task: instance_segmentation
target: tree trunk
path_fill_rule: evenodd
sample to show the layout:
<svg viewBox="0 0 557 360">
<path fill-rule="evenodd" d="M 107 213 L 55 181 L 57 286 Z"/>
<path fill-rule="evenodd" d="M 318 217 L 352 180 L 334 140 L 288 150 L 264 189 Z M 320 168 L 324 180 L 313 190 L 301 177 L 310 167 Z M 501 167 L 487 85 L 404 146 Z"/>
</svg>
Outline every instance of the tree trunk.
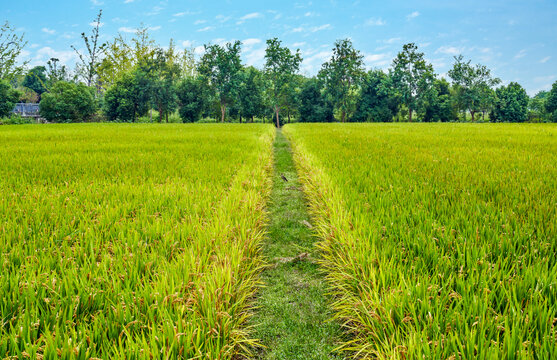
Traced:
<svg viewBox="0 0 557 360">
<path fill-rule="evenodd" d="M 162 123 L 163 114 L 162 109 L 162 107 L 160 103 L 158 104 L 159 118 L 159 123 Z"/>
<path fill-rule="evenodd" d="M 275 107 L 276 119 L 276 127 L 279 128 L 280 128 L 279 115 L 279 107 L 277 106 Z"/>
<path fill-rule="evenodd" d="M 254 116 L 251 116 L 251 118 L 250 122 L 253 123 L 254 121 Z"/>
<path fill-rule="evenodd" d="M 221 121 L 223 124 L 225 119 L 226 105 L 221 105 Z"/>
<path fill-rule="evenodd" d="M 152 123 L 153 122 L 152 109 L 152 107 L 149 111 L 150 117 L 150 122 Z"/>
<path fill-rule="evenodd" d="M 289 109 L 287 113 L 288 120 L 287 120 L 289 124 L 291 121 L 290 115 L 290 111 Z"/>
<path fill-rule="evenodd" d="M 242 117 L 243 116 L 239 115 L 239 122 L 242 123 Z"/>
<path fill-rule="evenodd" d="M 132 122 L 135 123 L 136 117 L 136 105 L 134 105 L 133 116 Z"/>
<path fill-rule="evenodd" d="M 343 123 L 345 122 L 346 112 L 343 110 L 341 114 L 341 122 Z"/>
<path fill-rule="evenodd" d="M 470 110 L 472 111 L 470 111 L 471 117 L 471 121 L 473 122 L 475 121 L 474 117 L 475 119 L 475 111 Z"/>
<path fill-rule="evenodd" d="M 168 112 L 165 113 L 166 123 L 170 122 L 169 121 Z"/>
<path fill-rule="evenodd" d="M 409 106 L 409 122 L 412 122 L 412 110 Z"/>
</svg>

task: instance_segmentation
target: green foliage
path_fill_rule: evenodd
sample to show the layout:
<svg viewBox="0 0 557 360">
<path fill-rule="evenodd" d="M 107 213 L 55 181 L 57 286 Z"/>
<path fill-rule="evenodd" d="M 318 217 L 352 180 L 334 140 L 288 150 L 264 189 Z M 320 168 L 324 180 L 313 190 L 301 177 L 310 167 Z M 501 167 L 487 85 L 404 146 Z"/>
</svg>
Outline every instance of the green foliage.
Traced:
<svg viewBox="0 0 557 360">
<path fill-rule="evenodd" d="M 32 124 L 36 124 L 36 120 L 32 118 L 27 117 L 23 117 L 18 114 L 10 114 L 10 115 L 6 117 L 0 118 L 0 125 L 21 125 Z"/>
<path fill-rule="evenodd" d="M 355 114 L 352 121 L 357 122 L 391 122 L 399 107 L 399 100 L 393 90 L 390 77 L 380 70 L 372 70 L 365 75 L 361 86 L 361 91 Z"/>
<path fill-rule="evenodd" d="M 529 98 L 524 88 L 515 82 L 511 82 L 508 86 L 499 87 L 496 91 L 497 98 L 493 111 L 490 115 L 491 120 L 497 122 L 525 122 L 528 118 L 528 110 Z"/>
<path fill-rule="evenodd" d="M 546 111 L 551 114 L 552 114 L 551 119 L 553 122 L 557 122 L 557 80 L 553 85 L 547 97 L 545 104 Z"/>
<path fill-rule="evenodd" d="M 239 115 L 247 119 L 249 119 L 253 122 L 254 117 L 261 117 L 264 111 L 265 104 L 264 99 L 264 81 L 263 74 L 257 69 L 251 66 L 243 69 L 240 75 L 241 77 L 241 81 L 239 85 L 238 92 L 237 104 Z"/>
<path fill-rule="evenodd" d="M 267 47 L 265 53 L 265 69 L 264 69 L 268 84 L 268 101 L 273 109 L 277 128 L 281 126 L 280 111 L 289 106 L 293 98 L 293 88 L 295 75 L 299 70 L 302 58 L 298 48 L 294 54 L 287 46 L 282 46 L 282 42 L 276 38 L 267 40 Z"/>
<path fill-rule="evenodd" d="M 0 79 L 0 118 L 6 117 L 10 115 L 15 105 L 18 101 L 20 94 L 17 90 L 13 89 L 9 82 L 5 80 Z"/>
<path fill-rule="evenodd" d="M 422 120 L 425 122 L 449 122 L 457 119 L 457 112 L 453 105 L 451 90 L 450 85 L 445 79 L 438 80 L 436 79 L 433 85 L 434 91 L 432 91 L 426 105 L 424 114 L 422 116 Z"/>
<path fill-rule="evenodd" d="M 100 28 L 102 25 L 102 8 L 93 22 L 93 27 L 91 31 L 91 35 L 87 36 L 85 33 L 81 33 L 81 37 L 87 51 L 86 53 L 81 53 L 76 47 L 72 45 L 72 48 L 75 52 L 80 60 L 78 64 L 78 72 L 83 78 L 88 86 L 98 85 L 98 74 L 97 69 L 100 63 L 100 58 L 103 51 L 103 44 L 99 43 L 100 33 Z"/>
<path fill-rule="evenodd" d="M 40 103 L 40 115 L 51 122 L 79 122 L 84 121 L 91 117 L 96 112 L 96 103 L 93 94 L 93 90 L 85 85 L 66 82 L 61 81 L 52 86 L 49 92 L 44 94 Z"/>
<path fill-rule="evenodd" d="M 241 46 L 241 42 L 237 41 L 233 43 L 227 43 L 224 47 L 217 44 L 211 45 L 205 45 L 205 52 L 198 65 L 198 73 L 208 79 L 208 84 L 219 101 L 221 114 L 221 122 L 224 122 L 228 106 L 230 106 L 236 98 L 239 84 L 241 80 L 240 73 L 242 66 L 240 56 Z"/>
<path fill-rule="evenodd" d="M 46 69 L 44 66 L 37 66 L 33 68 L 26 74 L 22 84 L 23 86 L 36 92 L 39 98 L 39 103 L 43 93 L 47 91 L 46 82 L 47 84 Z"/>
<path fill-rule="evenodd" d="M 118 120 L 128 122 L 135 122 L 138 117 L 146 114 L 149 109 L 149 101 L 151 97 L 152 85 L 152 80 L 149 75 L 142 68 L 137 68 L 131 72 L 126 73 L 111 86 L 104 95 L 104 111 L 108 119 L 114 121 Z"/>
<path fill-rule="evenodd" d="M 323 64 L 318 76 L 323 80 L 325 87 L 325 92 L 333 105 L 335 110 L 341 112 L 341 122 L 349 121 L 354 114 L 357 104 L 359 93 L 359 88 L 362 80 L 365 75 L 363 59 L 363 55 L 358 50 L 354 49 L 353 45 L 350 39 L 336 40 L 333 50 L 333 54 L 330 61 Z"/>
<path fill-rule="evenodd" d="M 557 269 L 557 191 L 557 127 L 545 125 L 516 126 L 504 124 L 317 124 L 285 125 L 284 131 L 293 143 L 296 163 L 308 200 L 315 231 L 320 239 L 321 265 L 331 286 L 335 316 L 344 326 L 348 334 L 339 346 L 349 359 L 355 353 L 363 359 L 556 359 Z"/>
<path fill-rule="evenodd" d="M 208 108 L 210 100 L 210 94 L 206 83 L 202 77 L 187 77 L 178 84 L 177 91 L 177 95 L 179 103 L 179 113 L 181 118 L 184 123 L 191 122 L 196 122 L 200 120 L 202 115 L 206 110 Z"/>
<path fill-rule="evenodd" d="M 19 63 L 18 58 L 27 44 L 24 38 L 24 35 L 18 35 L 14 27 L 12 27 L 7 21 L 2 25 L 0 27 L 0 80 L 3 79 L 10 81 L 20 74 L 22 74 L 28 62 Z"/>
<path fill-rule="evenodd" d="M 330 122 L 334 121 L 333 110 L 332 106 L 323 93 L 323 82 L 316 78 L 310 78 L 303 83 L 300 95 L 300 122 Z"/>
<path fill-rule="evenodd" d="M 179 65 L 173 62 L 172 54 L 174 49 L 171 41 L 171 46 L 168 51 L 157 49 L 154 56 L 153 60 L 147 61 L 140 65 L 140 69 L 146 74 L 152 78 L 150 88 L 153 105 L 159 110 L 159 123 L 165 117 L 168 123 L 168 115 L 177 109 L 177 103 L 178 99 L 176 93 L 176 84 L 180 70 Z"/>
<path fill-rule="evenodd" d="M 0 126 L 0 205 L 0 358 L 89 359 L 219 359 L 254 358 L 248 349 L 255 342 L 246 326 L 263 263 L 260 250 L 268 221 L 265 206 L 270 188 L 271 146 L 274 133 L 271 125 L 248 125 L 238 126 L 184 125 L 75 124 L 58 126 L 12 127 Z"/>
<path fill-rule="evenodd" d="M 485 66 L 479 64 L 473 67 L 470 60 L 465 62 L 463 56 L 455 57 L 455 62 L 452 69 L 447 73 L 452 78 L 456 93 L 456 104 L 461 108 L 468 111 L 472 117 L 472 121 L 474 121 L 476 112 L 488 110 L 493 104 L 494 97 L 490 96 L 490 90 L 502 81 L 497 78 L 492 78 L 490 70 Z"/>
<path fill-rule="evenodd" d="M 412 122 L 412 116 L 414 111 L 423 112 L 433 89 L 433 82 L 435 78 L 434 70 L 432 65 L 425 61 L 424 54 L 418 51 L 418 47 L 413 43 L 409 43 L 404 45 L 402 50 L 393 61 L 391 73 L 394 87 L 398 93 L 402 102 L 409 109 L 409 121 Z"/>
</svg>

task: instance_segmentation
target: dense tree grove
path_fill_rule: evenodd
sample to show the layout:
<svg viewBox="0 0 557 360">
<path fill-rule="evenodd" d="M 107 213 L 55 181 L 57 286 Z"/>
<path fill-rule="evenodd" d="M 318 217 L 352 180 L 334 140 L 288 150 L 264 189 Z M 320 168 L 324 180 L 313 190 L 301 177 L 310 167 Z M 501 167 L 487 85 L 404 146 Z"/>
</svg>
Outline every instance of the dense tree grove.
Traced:
<svg viewBox="0 0 557 360">
<path fill-rule="evenodd" d="M 101 43 L 102 12 L 98 12 L 89 35 L 81 34 L 82 46 L 73 48 L 78 58 L 75 71 L 71 71 L 55 57 L 42 66 L 28 68 L 17 60 L 26 46 L 25 38 L 8 23 L 0 26 L 0 117 L 9 116 L 16 102 L 40 102 L 41 116 L 51 122 L 93 121 L 146 122 L 195 122 L 199 121 L 272 122 L 279 126 L 287 122 L 382 122 L 405 121 L 442 122 L 469 121 L 517 122 L 557 122 L 557 81 L 550 91 L 542 91 L 531 98 L 517 82 L 501 86 L 501 81 L 484 65 L 473 63 L 461 55 L 456 57 L 446 79 L 439 76 L 415 43 L 405 44 L 387 71 L 365 68 L 363 54 L 355 48 L 350 39 L 337 40 L 333 46 L 331 58 L 324 63 L 316 76 L 308 77 L 299 73 L 303 59 L 299 50 L 290 49 L 277 38 L 267 40 L 263 68 L 242 65 L 241 55 L 242 45 L 240 41 L 222 44 L 206 44 L 200 58 L 192 49 L 178 51 L 173 41 L 164 47 L 156 43 L 149 34 L 149 29 L 142 25 L 130 40 L 119 34 L 111 40 Z"/>
</svg>

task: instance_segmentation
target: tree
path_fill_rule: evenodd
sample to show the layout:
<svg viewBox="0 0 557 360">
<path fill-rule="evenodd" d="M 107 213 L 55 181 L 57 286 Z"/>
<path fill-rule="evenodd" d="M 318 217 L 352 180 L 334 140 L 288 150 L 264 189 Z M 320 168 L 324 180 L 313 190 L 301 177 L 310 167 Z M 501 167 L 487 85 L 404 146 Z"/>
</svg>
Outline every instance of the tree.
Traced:
<svg viewBox="0 0 557 360">
<path fill-rule="evenodd" d="M 548 113 L 552 114 L 551 121 L 556 122 L 557 122 L 557 80 L 553 85 L 547 97 L 545 105 L 546 110 Z"/>
<path fill-rule="evenodd" d="M 327 100 L 325 95 L 323 94 L 324 90 L 322 81 L 316 78 L 310 78 L 303 83 L 299 97 L 300 99 L 300 106 L 299 110 L 300 114 L 300 122 L 330 122 L 334 121 L 333 108 L 331 104 Z"/>
<path fill-rule="evenodd" d="M 46 74 L 48 87 L 50 87 L 56 83 L 60 81 L 69 81 L 70 77 L 65 65 L 59 66 L 59 59 L 55 58 L 51 58 L 47 63 L 48 68 Z"/>
<path fill-rule="evenodd" d="M 501 82 L 499 78 L 492 78 L 490 70 L 486 66 L 479 64 L 473 67 L 470 60 L 466 62 L 461 54 L 455 58 L 455 62 L 452 69 L 448 72 L 449 77 L 451 78 L 456 89 L 457 103 L 470 113 L 473 121 L 475 120 L 475 113 L 482 110 L 486 105 L 485 100 L 489 98 L 489 90 Z"/>
<path fill-rule="evenodd" d="M 253 122 L 254 117 L 259 116 L 263 113 L 264 103 L 264 98 L 263 94 L 264 90 L 263 76 L 260 71 L 255 68 L 250 66 L 242 70 L 241 75 L 241 81 L 239 86 L 237 104 L 239 109 L 240 121 L 242 117 L 249 119 Z"/>
<path fill-rule="evenodd" d="M 104 56 L 97 67 L 97 72 L 99 84 L 103 91 L 107 89 L 115 83 L 117 79 L 121 78 L 124 73 L 135 66 L 131 47 L 126 42 L 122 35 L 119 34 L 111 43 L 103 44 L 103 48 L 102 48 Z"/>
<path fill-rule="evenodd" d="M 497 89 L 496 92 L 497 99 L 491 117 L 491 121 L 502 122 L 525 122 L 528 118 L 527 114 L 529 98 L 524 88 L 516 82 L 512 82 L 507 86 L 503 86 Z"/>
<path fill-rule="evenodd" d="M 18 58 L 21 53 L 27 44 L 24 38 L 24 34 L 20 35 L 16 34 L 15 29 L 6 21 L 4 25 L 0 26 L 0 79 L 4 79 L 11 81 L 14 77 L 23 73 L 24 69 L 28 62 L 18 65 Z"/>
<path fill-rule="evenodd" d="M 352 120 L 358 122 L 391 122 L 397 111 L 399 106 L 399 101 L 392 88 L 391 80 L 387 74 L 380 70 L 372 70 L 365 75 L 361 86 L 361 91 L 356 108 L 356 112 Z"/>
<path fill-rule="evenodd" d="M 94 114 L 96 110 L 93 92 L 91 89 L 83 84 L 78 84 L 61 81 L 52 86 L 49 92 L 44 94 L 40 104 L 40 115 L 51 122 L 67 122 L 84 121 Z"/>
<path fill-rule="evenodd" d="M 148 113 L 149 107 L 149 102 L 151 98 L 151 90 L 152 82 L 148 74 L 141 68 L 136 68 L 133 71 L 126 73 L 119 79 L 106 91 L 104 99 L 104 111 L 107 117 L 113 121 L 118 120 L 135 122 L 138 116 L 142 116 Z"/>
<path fill-rule="evenodd" d="M 424 60 L 424 54 L 418 51 L 418 47 L 413 43 L 409 43 L 404 45 L 402 50 L 393 61 L 393 67 L 391 75 L 393 79 L 393 83 L 399 94 L 402 102 L 408 109 L 410 123 L 412 120 L 412 115 L 413 111 L 422 111 L 430 94 L 435 76 L 433 66 Z"/>
<path fill-rule="evenodd" d="M 36 92 L 38 96 L 39 102 L 41 101 L 42 94 L 47 91 L 46 83 L 47 85 L 46 68 L 43 66 L 36 66 L 29 71 L 26 75 L 24 79 L 22 84 L 23 86 L 32 90 Z"/>
<path fill-rule="evenodd" d="M 530 99 L 528 107 L 529 111 L 529 119 L 533 121 L 541 122 L 546 121 L 549 114 L 546 110 L 546 103 L 549 92 L 547 91 L 539 91 L 535 96 Z"/>
<path fill-rule="evenodd" d="M 101 23 L 102 15 L 102 10 L 100 10 L 95 21 L 93 22 L 94 26 L 93 25 L 92 33 L 89 37 L 84 33 L 80 34 L 83 40 L 87 51 L 86 55 L 79 52 L 76 47 L 72 45 L 72 49 L 76 52 L 81 63 L 80 66 L 80 71 L 85 80 L 87 86 L 92 86 L 96 75 L 97 75 L 97 68 L 99 64 L 99 58 L 102 51 L 103 45 L 99 43 L 99 37 L 100 35 L 99 30 L 102 25 Z"/>
<path fill-rule="evenodd" d="M 355 111 L 358 98 L 358 92 L 359 86 L 365 74 L 363 63 L 363 57 L 358 50 L 354 49 L 352 42 L 348 39 L 335 41 L 332 58 L 327 62 L 323 64 L 318 76 L 324 81 L 325 87 L 325 92 L 328 96 L 335 109 L 341 113 L 341 122 L 344 122 L 352 116 Z"/>
<path fill-rule="evenodd" d="M 179 65 L 174 62 L 173 52 L 174 50 L 172 40 L 169 49 L 166 51 L 157 48 L 153 61 L 145 61 L 145 73 L 152 77 L 151 93 L 153 102 L 159 112 L 159 122 L 162 122 L 163 115 L 168 123 L 168 114 L 172 112 L 177 108 L 176 82 L 180 71 Z"/>
<path fill-rule="evenodd" d="M 0 79 L 0 118 L 3 117 L 9 116 L 18 100 L 20 95 L 18 91 L 12 88 L 12 87 L 8 81 Z"/>
<path fill-rule="evenodd" d="M 435 79 L 433 86 L 433 90 L 430 95 L 429 99 L 424 110 L 423 119 L 424 122 L 448 122 L 457 118 L 457 114 L 453 106 L 450 84 L 444 79 Z"/>
<path fill-rule="evenodd" d="M 205 53 L 202 57 L 198 66 L 199 73 L 205 77 L 208 81 L 209 86 L 211 87 L 219 102 L 221 114 L 221 122 L 224 122 L 228 105 L 232 103 L 236 96 L 240 80 L 239 74 L 242 67 L 240 57 L 241 43 L 237 41 L 232 44 L 228 43 L 224 46 L 216 45 L 205 45 Z"/>
<path fill-rule="evenodd" d="M 294 53 L 287 47 L 281 46 L 281 42 L 276 38 L 267 40 L 265 56 L 266 61 L 265 66 L 265 73 L 269 84 L 268 91 L 268 97 L 276 118 L 276 126 L 280 128 L 280 120 L 279 116 L 281 109 L 287 107 L 291 99 L 291 95 L 294 76 L 299 70 L 302 59 L 299 49 Z"/>
<path fill-rule="evenodd" d="M 177 94 L 179 105 L 179 113 L 181 118 L 184 123 L 189 122 L 196 122 L 200 120 L 203 113 L 208 108 L 210 100 L 210 96 L 206 82 L 202 77 L 186 77 L 177 85 Z"/>
</svg>

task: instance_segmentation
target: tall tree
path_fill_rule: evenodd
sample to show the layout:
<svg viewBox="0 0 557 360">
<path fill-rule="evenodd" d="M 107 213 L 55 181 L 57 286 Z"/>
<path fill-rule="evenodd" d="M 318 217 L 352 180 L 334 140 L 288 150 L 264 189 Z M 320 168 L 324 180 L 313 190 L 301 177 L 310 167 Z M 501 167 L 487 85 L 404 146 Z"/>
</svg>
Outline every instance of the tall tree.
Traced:
<svg viewBox="0 0 557 360">
<path fill-rule="evenodd" d="M 20 95 L 18 91 L 12 88 L 12 87 L 8 81 L 0 79 L 0 118 L 8 116 L 14 108 L 14 106 L 17 102 Z"/>
<path fill-rule="evenodd" d="M 341 123 L 351 118 L 356 109 L 358 97 L 358 90 L 365 73 L 363 61 L 363 56 L 358 50 L 354 49 L 352 42 L 348 39 L 335 41 L 332 58 L 328 62 L 324 63 L 319 73 L 319 77 L 324 81 L 326 93 L 330 99 L 335 109 L 341 113 Z"/>
<path fill-rule="evenodd" d="M 179 103 L 179 113 L 184 123 L 192 122 L 196 122 L 200 120 L 203 114 L 208 108 L 211 96 L 210 96 L 208 87 L 204 78 L 200 76 L 194 77 L 187 76 L 177 85 L 177 95 Z"/>
<path fill-rule="evenodd" d="M 432 65 L 425 61 L 424 54 L 418 51 L 418 47 L 413 43 L 409 43 L 404 45 L 402 50 L 393 61 L 391 76 L 395 87 L 400 95 L 402 101 L 408 109 L 410 123 L 412 120 L 412 115 L 414 111 L 421 111 L 425 106 L 430 95 L 429 93 L 432 89 L 433 82 L 435 78 L 435 74 Z"/>
<path fill-rule="evenodd" d="M 165 51 L 162 49 L 157 49 L 153 61 L 149 61 L 153 64 L 145 71 L 153 77 L 152 82 L 152 88 L 151 93 L 154 104 L 159 112 L 159 122 L 162 122 L 163 115 L 168 123 L 168 114 L 173 112 L 177 107 L 176 82 L 180 72 L 180 66 L 175 62 L 173 42 L 171 42 L 169 49 Z"/>
<path fill-rule="evenodd" d="M 68 81 L 70 77 L 67 69 L 65 65 L 59 65 L 59 59 L 55 58 L 51 58 L 47 63 L 47 70 L 46 74 L 48 86 L 47 87 L 49 88 L 55 84 L 60 81 Z"/>
<path fill-rule="evenodd" d="M 475 119 L 475 114 L 479 111 L 486 107 L 485 101 L 489 98 L 489 90 L 500 83 L 500 79 L 492 77 L 490 69 L 485 66 L 480 64 L 472 66 L 470 60 L 465 61 L 462 55 L 455 57 L 455 62 L 452 69 L 447 73 L 453 82 L 457 96 L 457 103 L 470 113 L 473 122 Z"/>
<path fill-rule="evenodd" d="M 546 111 L 551 114 L 553 114 L 551 118 L 553 122 L 557 122 L 557 80 L 553 85 L 547 97 L 545 105 Z"/>
<path fill-rule="evenodd" d="M 88 87 L 94 85 L 95 76 L 97 75 L 97 67 L 98 67 L 103 46 L 99 42 L 100 32 L 99 30 L 102 25 L 101 21 L 102 19 L 102 10 L 100 10 L 93 24 L 92 34 L 88 36 L 84 33 L 81 34 L 81 38 L 83 39 L 87 53 L 82 54 L 76 47 L 72 45 L 72 49 L 76 52 L 81 63 L 80 66 L 80 70 Z"/>
<path fill-rule="evenodd" d="M 503 86 L 497 89 L 496 92 L 497 99 L 491 115 L 491 120 L 498 122 L 525 122 L 527 119 L 527 114 L 529 98 L 524 88 L 519 84 L 515 82 L 511 82 L 508 86 Z"/>
<path fill-rule="evenodd" d="M 143 116 L 148 112 L 151 98 L 152 77 L 146 72 L 144 68 L 138 67 L 129 72 L 122 75 L 106 92 L 104 96 L 104 109 L 105 113 L 110 120 L 119 120 L 135 122 L 138 116 Z"/>
<path fill-rule="evenodd" d="M 237 103 L 238 103 L 240 119 L 242 117 L 249 119 L 253 122 L 254 117 L 259 116 L 263 113 L 264 103 L 264 98 L 263 94 L 264 88 L 263 74 L 257 69 L 251 66 L 244 69 L 241 74 L 241 82 L 239 87 Z"/>
<path fill-rule="evenodd" d="M 380 70 L 371 70 L 365 76 L 362 85 L 360 96 L 357 103 L 356 112 L 352 121 L 363 122 L 391 122 L 397 111 L 399 106 L 399 100 L 392 88 L 390 76 Z"/>
<path fill-rule="evenodd" d="M 211 45 L 205 45 L 205 53 L 200 60 L 198 67 L 199 73 L 205 77 L 212 88 L 218 99 L 221 113 L 221 122 L 224 122 L 226 114 L 227 108 L 235 98 L 237 93 L 240 80 L 239 74 L 242 68 L 240 57 L 241 43 L 237 41 L 232 44 L 228 42 L 224 47 L 217 44 Z"/>
<path fill-rule="evenodd" d="M 329 101 L 328 102 L 324 93 L 322 81 L 317 78 L 311 78 L 305 80 L 302 86 L 300 96 L 299 94 L 300 102 L 300 108 L 299 106 L 300 117 L 299 122 L 330 122 L 334 121 L 333 108 Z"/>
<path fill-rule="evenodd" d="M 13 27 L 6 21 L 4 25 L 0 26 L 0 79 L 4 79 L 10 81 L 17 75 L 22 74 L 28 61 L 18 65 L 18 58 L 27 43 L 24 38 L 24 34 L 18 35 Z"/>
<path fill-rule="evenodd" d="M 424 122 L 448 122 L 457 118 L 457 112 L 454 110 L 450 85 L 444 78 L 442 79 L 436 79 L 433 84 L 434 91 L 432 91 L 426 106 L 424 110 L 423 119 Z"/>
<path fill-rule="evenodd" d="M 25 76 L 22 85 L 36 92 L 38 96 L 39 102 L 40 102 L 42 94 L 47 91 L 47 85 L 46 68 L 43 66 L 36 66 L 30 70 Z"/>
<path fill-rule="evenodd" d="M 111 42 L 103 44 L 103 57 L 98 66 L 97 67 L 97 71 L 100 87 L 104 90 L 108 89 L 111 86 L 126 72 L 135 65 L 134 62 L 131 46 L 127 43 L 122 34 L 118 34 Z"/>
<path fill-rule="evenodd" d="M 273 109 L 276 120 L 276 126 L 280 128 L 280 120 L 279 116 L 281 109 L 286 108 L 291 100 L 291 95 L 294 76 L 299 71 L 299 67 L 302 61 L 302 58 L 299 50 L 294 53 L 286 46 L 283 47 L 281 41 L 275 38 L 267 40 L 265 56 L 266 61 L 265 66 L 265 73 L 268 80 L 269 88 L 268 86 L 269 101 Z"/>
</svg>

